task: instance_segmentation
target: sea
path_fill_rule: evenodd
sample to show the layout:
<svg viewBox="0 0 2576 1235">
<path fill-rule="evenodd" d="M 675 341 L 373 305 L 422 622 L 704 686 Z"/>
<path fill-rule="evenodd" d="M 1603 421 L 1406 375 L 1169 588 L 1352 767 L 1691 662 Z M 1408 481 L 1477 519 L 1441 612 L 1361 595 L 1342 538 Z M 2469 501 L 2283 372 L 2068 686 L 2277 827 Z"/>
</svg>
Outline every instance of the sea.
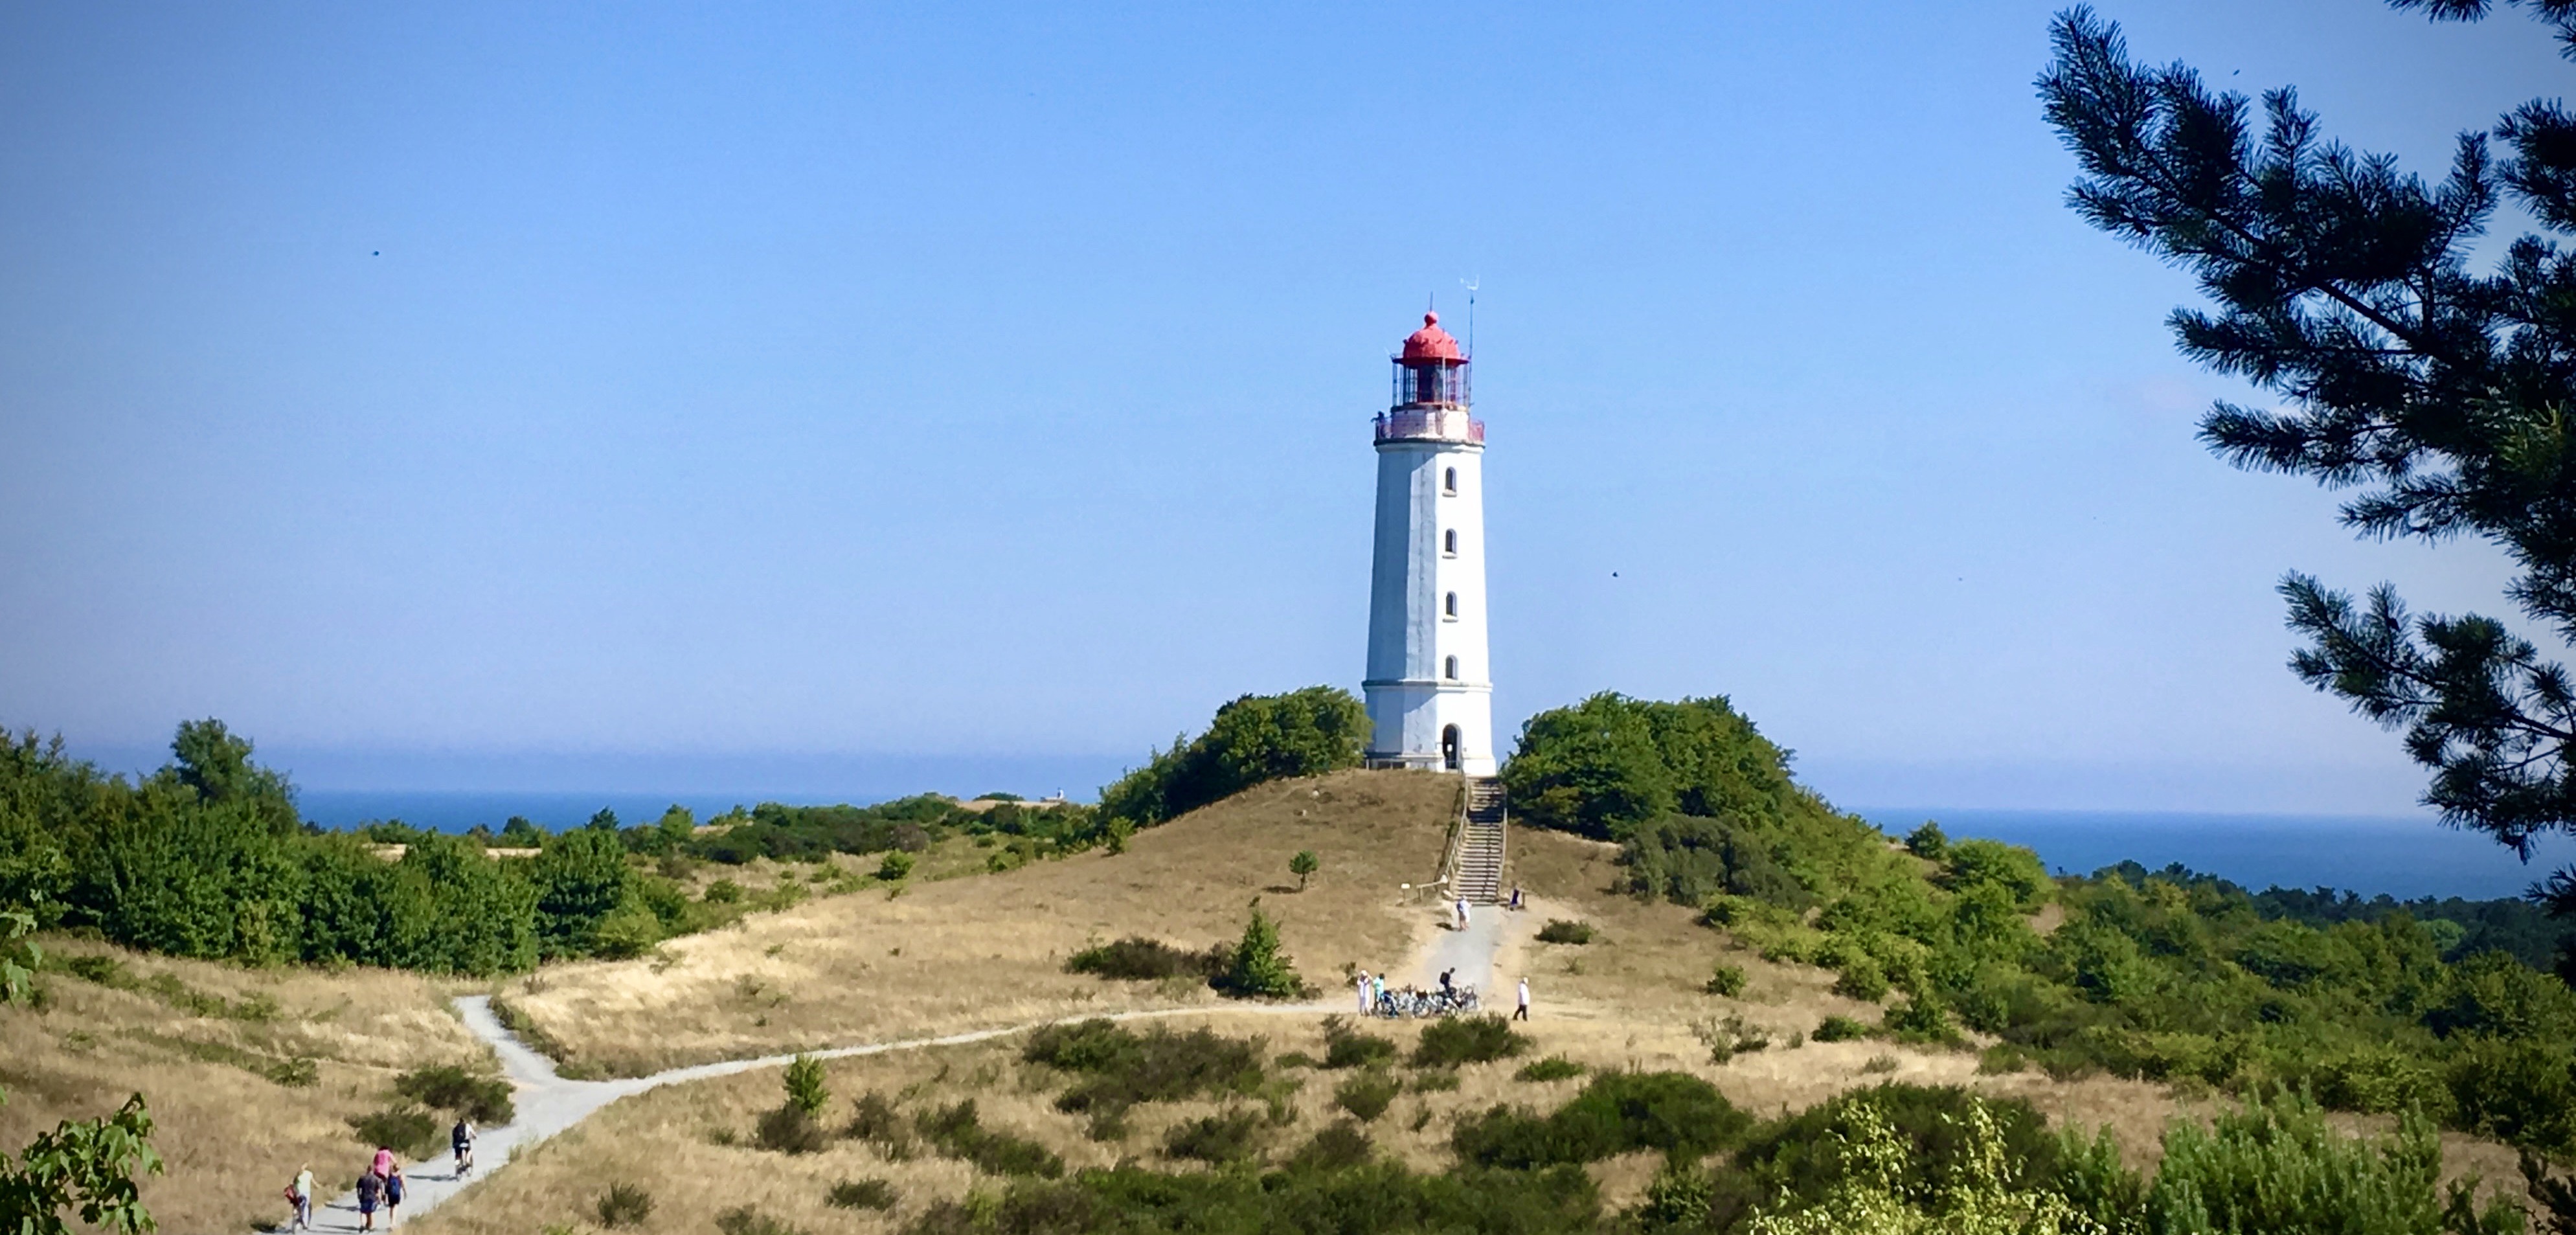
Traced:
<svg viewBox="0 0 2576 1235">
<path fill-rule="evenodd" d="M 2174 863 L 2258 890 L 2272 886 L 2347 890 L 2364 896 L 2497 898 L 2519 896 L 2547 871 L 2576 862 L 2576 844 L 2557 837 L 2539 847 L 2529 865 L 2483 834 L 2444 828 L 2431 818 L 2114 811 L 2007 810 L 1929 806 L 1861 809 L 1858 814 L 1898 837 L 1931 819 L 1952 837 L 1982 836 L 2032 848 L 2054 872 L 2084 874 L 2128 860 L 2157 870 Z M 672 805 L 686 806 L 701 819 L 773 798 L 769 795 L 730 793 L 368 791 L 303 790 L 298 803 L 307 818 L 324 827 L 345 828 L 384 819 L 433 830 L 461 832 L 481 823 L 497 831 L 513 815 L 555 830 L 581 825 L 605 808 L 629 825 L 653 821 Z M 778 795 L 788 804 L 830 804 L 841 797 Z"/>
<path fill-rule="evenodd" d="M 2519 896 L 2548 872 L 2576 861 L 2576 846 L 2561 836 L 2538 846 L 2528 864 L 2485 834 L 2446 828 L 2430 817 L 2012 810 L 1925 807 L 1860 810 L 1859 814 L 1891 835 L 1902 836 L 1926 821 L 1937 821 L 1949 837 L 1984 836 L 2031 848 L 2056 873 L 2086 874 L 2128 860 L 2156 870 L 2176 864 L 2248 887 L 2329 888 L 2372 896 L 2492 899 Z"/>
</svg>

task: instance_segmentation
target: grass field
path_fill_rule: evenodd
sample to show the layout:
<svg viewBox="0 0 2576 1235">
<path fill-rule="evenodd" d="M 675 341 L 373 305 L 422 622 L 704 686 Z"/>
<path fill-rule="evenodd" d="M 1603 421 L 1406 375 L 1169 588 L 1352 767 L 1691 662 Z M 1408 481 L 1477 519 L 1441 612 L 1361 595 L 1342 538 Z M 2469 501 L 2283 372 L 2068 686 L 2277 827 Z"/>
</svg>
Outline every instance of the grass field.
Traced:
<svg viewBox="0 0 2576 1235">
<path fill-rule="evenodd" d="M 9 1093 L 0 1111 L 0 1145 L 14 1149 L 60 1121 L 107 1115 L 137 1090 L 145 1094 L 168 1173 L 144 1183 L 144 1200 L 165 1232 L 240 1232 L 284 1214 L 277 1195 L 307 1162 L 325 1187 L 345 1186 L 363 1168 L 365 1152 L 346 1120 L 384 1107 L 388 1084 L 398 1072 L 434 1063 L 481 1065 L 488 1055 L 446 1008 L 443 988 L 418 976 L 377 970 L 254 970 L 135 954 L 94 942 L 47 939 L 48 957 L 93 976 L 48 966 L 42 1011 L 0 1014 L 0 1083 Z"/>
<path fill-rule="evenodd" d="M 514 1012 L 532 1020 L 575 1068 L 607 1075 L 638 1075 L 678 1065 L 1025 1022 L 1091 1011 L 1213 1003 L 1215 997 L 1197 985 L 1109 982 L 1063 972 L 1065 958 L 1088 943 L 1137 934 L 1196 949 L 1240 936 L 1254 896 L 1279 920 L 1286 949 L 1308 981 L 1335 993 L 1345 964 L 1377 968 L 1401 961 L 1439 918 L 1433 907 L 1399 905 L 1397 884 L 1435 877 L 1457 790 L 1456 779 L 1428 773 L 1349 773 L 1263 786 L 1135 837 L 1123 855 L 1095 851 L 994 875 L 910 883 L 897 895 L 871 890 L 820 899 L 666 945 L 642 959 L 554 966 L 499 992 Z M 1286 867 L 1292 853 L 1311 849 L 1322 864 L 1302 893 Z"/>
<path fill-rule="evenodd" d="M 818 897 L 624 962 L 559 965 L 501 987 L 577 1067 L 607 1074 L 1128 1010 L 1170 1010 L 1152 1023 L 1264 1038 L 1266 1053 L 1325 1054 L 1322 1013 L 1221 1002 L 1195 982 L 1116 982 L 1062 972 L 1065 956 L 1089 942 L 1140 934 L 1195 949 L 1238 936 L 1253 896 L 1280 919 L 1285 947 L 1328 1008 L 1343 1007 L 1345 965 L 1402 971 L 1440 937 L 1438 905 L 1400 897 L 1397 885 L 1431 878 L 1455 803 L 1455 779 L 1430 774 L 1356 772 L 1266 785 L 1133 838 L 1126 854 L 1090 853 L 998 874 L 961 874 L 979 861 L 969 845 L 938 856 L 945 878 Z M 443 1004 L 458 987 L 383 971 L 249 970 L 131 955 L 96 943 L 54 939 L 48 946 L 80 972 L 50 968 L 46 1011 L 0 1016 L 0 1144 L 15 1146 L 58 1119 L 104 1114 L 136 1088 L 148 1093 L 171 1170 L 145 1193 L 166 1232 L 238 1232 L 279 1215 L 276 1192 L 304 1161 L 335 1191 L 361 1163 L 348 1118 L 380 1108 L 396 1071 L 483 1056 Z M 1533 904 L 1507 920 L 1496 985 L 1526 974 L 1534 986 L 1536 1051 L 1598 1069 L 1685 1070 L 1708 1078 L 1738 1106 L 1767 1117 L 1886 1079 L 1963 1085 L 2029 1100 L 2056 1123 L 2113 1129 L 2134 1164 L 2152 1163 L 2166 1122 L 2209 1110 L 2207 1098 L 2134 1081 L 1979 1075 L 1974 1051 L 1810 1040 L 1829 1014 L 1876 1023 L 1878 1008 L 1833 994 L 1828 972 L 1765 962 L 1679 906 L 1621 894 L 1615 847 L 1516 828 L 1510 874 Z M 775 1069 L 662 1089 L 621 1101 L 414 1223 L 431 1233 L 601 1229 L 596 1200 L 612 1182 L 647 1188 L 656 1205 L 641 1231 L 701 1232 L 745 1204 L 805 1232 L 893 1229 L 927 1204 L 1001 1181 L 931 1152 L 898 1162 L 854 1139 L 802 1156 L 751 1148 L 757 1119 L 781 1100 Z M 1168 1169 L 1200 1169 L 1163 1156 L 1167 1130 L 1248 1100 L 1140 1105 L 1116 1140 L 1090 1140 L 1085 1119 L 1053 1108 L 1065 1079 L 1020 1061 L 1016 1035 L 988 1042 L 833 1061 L 829 1123 L 844 1124 L 861 1092 L 895 1095 L 907 1113 L 973 1097 L 986 1127 L 1033 1139 L 1076 1168 L 1131 1158 Z M 1406 1089 L 1366 1130 L 1377 1150 L 1424 1169 L 1445 1169 L 1455 1120 L 1499 1102 L 1552 1107 L 1583 1082 L 1515 1080 L 1521 1060 L 1460 1068 L 1454 1089 Z M 1332 1092 L 1349 1074 L 1274 1066 L 1295 1087 L 1259 1134 L 1265 1156 L 1281 1157 L 1339 1118 Z M 2449 1173 L 2513 1180 L 2512 1156 L 2497 1145 L 2445 1135 Z M 1656 1166 L 1643 1154 L 1591 1167 L 1613 1207 L 1636 1200 Z M 1715 1062 L 1700 1031 L 1729 1016 L 1770 1037 L 1766 1048 Z M 832 1206 L 835 1183 L 882 1178 L 899 1198 L 893 1212 Z M 814 877 L 813 867 L 734 868 L 748 888 Z M 1588 944 L 1537 942 L 1538 926 L 1561 917 L 1593 928 Z M 1300 848 L 1316 851 L 1322 867 L 1300 894 L 1286 862 Z M 1745 985 L 1732 997 L 1706 989 L 1718 964 L 1741 967 Z M 1410 1048 L 1417 1025 L 1370 1025 Z"/>
</svg>

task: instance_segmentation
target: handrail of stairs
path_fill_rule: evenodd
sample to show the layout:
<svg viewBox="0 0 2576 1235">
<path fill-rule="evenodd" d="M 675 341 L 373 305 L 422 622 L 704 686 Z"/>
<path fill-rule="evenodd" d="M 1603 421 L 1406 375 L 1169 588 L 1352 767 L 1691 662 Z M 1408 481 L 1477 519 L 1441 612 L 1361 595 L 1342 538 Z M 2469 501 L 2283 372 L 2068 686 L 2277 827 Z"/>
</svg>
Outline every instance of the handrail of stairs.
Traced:
<svg viewBox="0 0 2576 1235">
<path fill-rule="evenodd" d="M 1428 886 L 1446 888 L 1451 886 L 1466 843 L 1468 818 L 1471 808 L 1471 779 L 1461 772 L 1457 796 L 1457 809 L 1444 840 L 1442 861 L 1436 880 Z"/>
</svg>

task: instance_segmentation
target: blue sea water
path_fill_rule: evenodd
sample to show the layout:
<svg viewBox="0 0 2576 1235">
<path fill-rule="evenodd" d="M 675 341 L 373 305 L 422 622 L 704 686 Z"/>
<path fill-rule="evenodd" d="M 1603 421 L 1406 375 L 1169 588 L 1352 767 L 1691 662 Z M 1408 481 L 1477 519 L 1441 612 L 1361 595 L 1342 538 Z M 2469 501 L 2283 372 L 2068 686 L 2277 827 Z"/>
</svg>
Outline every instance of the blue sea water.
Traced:
<svg viewBox="0 0 2576 1235">
<path fill-rule="evenodd" d="M 751 793 L 672 793 L 531 791 L 523 792 L 303 790 L 296 797 L 304 818 L 326 828 L 345 829 L 369 822 L 395 820 L 432 831 L 463 832 L 479 824 L 498 832 L 511 816 L 521 816 L 552 831 L 583 825 L 603 808 L 614 812 L 623 825 L 651 823 L 673 804 L 686 807 L 702 820 L 730 809 L 774 800 L 795 804 L 827 804 L 843 798 Z"/>
<path fill-rule="evenodd" d="M 2155 869 L 2176 863 L 2256 889 L 2328 887 L 2402 899 L 2457 896 L 2481 899 L 2517 896 L 2549 871 L 2576 860 L 2576 847 L 2559 838 L 2538 848 L 2528 866 L 2484 834 L 2444 828 L 2430 818 L 1906 808 L 1860 810 L 1858 814 L 1898 837 L 1927 820 L 1938 821 L 1947 835 L 1989 837 L 2032 848 L 2053 871 L 2083 874 L 2129 859 Z"/>
</svg>

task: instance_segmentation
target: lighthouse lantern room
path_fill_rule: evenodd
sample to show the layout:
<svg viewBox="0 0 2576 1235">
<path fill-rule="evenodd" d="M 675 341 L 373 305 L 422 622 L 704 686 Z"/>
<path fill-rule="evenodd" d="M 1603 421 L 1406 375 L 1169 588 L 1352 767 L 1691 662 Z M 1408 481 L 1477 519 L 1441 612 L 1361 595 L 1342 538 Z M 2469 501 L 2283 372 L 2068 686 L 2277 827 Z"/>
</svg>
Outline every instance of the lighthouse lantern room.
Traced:
<svg viewBox="0 0 2576 1235">
<path fill-rule="evenodd" d="M 1378 474 L 1365 704 L 1374 730 L 1367 758 L 1372 766 L 1444 769 L 1488 777 L 1496 771 L 1490 700 L 1481 472 L 1485 428 L 1470 413 L 1469 356 L 1431 312 L 1394 359 L 1394 404 L 1373 423 Z"/>
</svg>

